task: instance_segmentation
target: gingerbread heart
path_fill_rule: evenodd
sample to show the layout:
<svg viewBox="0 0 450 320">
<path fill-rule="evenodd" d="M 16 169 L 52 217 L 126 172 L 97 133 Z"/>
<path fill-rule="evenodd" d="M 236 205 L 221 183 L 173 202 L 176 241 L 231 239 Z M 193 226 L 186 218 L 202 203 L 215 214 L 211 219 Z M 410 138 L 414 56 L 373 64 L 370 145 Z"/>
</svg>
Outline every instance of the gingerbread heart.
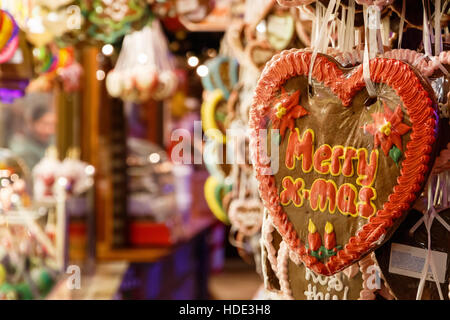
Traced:
<svg viewBox="0 0 450 320">
<path fill-rule="evenodd" d="M 276 228 L 293 254 L 309 268 L 320 275 L 332 275 L 351 265 L 378 247 L 391 236 L 422 188 L 432 165 L 432 155 L 435 147 L 437 123 L 433 92 L 408 64 L 395 60 L 378 58 L 370 60 L 370 74 L 377 91 L 377 102 L 369 98 L 366 91 L 362 65 L 352 69 L 343 69 L 330 57 L 321 54 L 316 57 L 312 71 L 312 92 L 307 88 L 312 53 L 301 50 L 288 50 L 274 57 L 267 65 L 258 83 L 250 112 L 251 152 L 260 194 Z M 268 130 L 266 137 L 259 130 Z"/>
<path fill-rule="evenodd" d="M 202 105 L 201 110 L 202 125 L 206 135 L 211 139 L 215 140 L 219 143 L 226 143 L 226 130 L 225 125 L 227 113 L 227 106 L 225 98 L 223 93 L 220 89 L 216 89 L 210 93 L 208 93 L 206 98 Z"/>
<path fill-rule="evenodd" d="M 201 79 L 204 89 L 208 91 L 213 91 L 216 89 L 220 89 L 223 93 L 225 98 L 228 99 L 231 91 L 233 87 L 237 84 L 238 78 L 238 65 L 236 60 L 225 56 L 217 56 L 206 63 L 209 70 L 208 75 Z"/>
<path fill-rule="evenodd" d="M 240 65 L 245 65 L 247 62 L 247 57 L 244 50 L 246 40 L 245 42 L 244 32 L 245 26 L 244 22 L 238 20 L 232 22 L 224 36 L 225 41 L 229 45 L 232 56 L 234 56 Z"/>
<path fill-rule="evenodd" d="M 286 49 L 291 42 L 294 35 L 295 29 L 295 21 L 293 16 L 289 12 L 282 14 L 273 14 L 268 16 L 267 21 L 267 39 L 271 45 L 274 49 L 280 51 Z"/>
<path fill-rule="evenodd" d="M 210 176 L 206 181 L 204 187 L 204 193 L 208 206 L 215 216 L 221 221 L 226 224 L 230 223 L 229 222 L 228 217 L 226 213 L 224 202 L 224 198 L 229 194 L 231 190 L 231 186 L 224 183 L 218 181 L 214 176 Z"/>
<path fill-rule="evenodd" d="M 231 202 L 228 212 L 229 214 L 229 219 L 232 225 L 234 226 L 245 235 L 250 236 L 254 235 L 260 230 L 262 222 L 262 213 L 263 211 L 261 203 L 258 199 L 236 199 Z"/>
<path fill-rule="evenodd" d="M 256 69 L 261 70 L 265 65 L 274 55 L 277 51 L 273 49 L 268 41 L 264 40 L 261 41 L 257 40 L 249 42 L 245 50 L 247 56 L 249 61 Z"/>
</svg>

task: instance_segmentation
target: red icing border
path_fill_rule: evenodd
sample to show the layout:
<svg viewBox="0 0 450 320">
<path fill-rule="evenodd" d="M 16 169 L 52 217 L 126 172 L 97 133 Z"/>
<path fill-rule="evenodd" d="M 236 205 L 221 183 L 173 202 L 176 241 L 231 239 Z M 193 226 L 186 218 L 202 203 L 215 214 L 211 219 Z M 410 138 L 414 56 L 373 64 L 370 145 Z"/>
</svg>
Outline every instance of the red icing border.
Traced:
<svg viewBox="0 0 450 320">
<path fill-rule="evenodd" d="M 393 59 L 377 58 L 370 61 L 371 78 L 373 82 L 386 84 L 394 89 L 406 108 L 412 124 L 411 140 L 407 144 L 401 171 L 394 190 L 383 207 L 362 226 L 337 255 L 330 258 L 325 264 L 317 259 L 308 255 L 306 249 L 281 205 L 274 176 L 264 174 L 270 167 L 256 156 L 260 151 L 260 142 L 258 138 L 258 130 L 265 129 L 272 108 L 271 103 L 283 83 L 289 78 L 308 74 L 312 53 L 304 50 L 292 49 L 283 52 L 273 57 L 266 66 L 258 83 L 250 113 L 251 140 L 250 145 L 252 157 L 262 199 L 272 218 L 275 226 L 292 251 L 296 253 L 307 267 L 319 274 L 328 276 L 340 271 L 357 261 L 378 246 L 395 220 L 401 217 L 411 206 L 422 186 L 429 171 L 430 162 L 437 126 L 436 114 L 432 101 L 416 75 L 406 63 Z M 347 79 L 337 65 L 319 54 L 315 61 L 312 77 L 325 85 L 342 100 L 344 106 L 350 105 L 354 95 L 365 87 L 362 65 L 355 68 Z"/>
</svg>

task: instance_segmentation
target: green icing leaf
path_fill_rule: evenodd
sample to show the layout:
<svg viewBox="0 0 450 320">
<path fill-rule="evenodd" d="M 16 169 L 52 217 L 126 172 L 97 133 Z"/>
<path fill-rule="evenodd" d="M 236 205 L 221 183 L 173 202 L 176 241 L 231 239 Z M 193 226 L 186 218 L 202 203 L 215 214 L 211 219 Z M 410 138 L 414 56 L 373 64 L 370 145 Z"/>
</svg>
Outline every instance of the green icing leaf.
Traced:
<svg viewBox="0 0 450 320">
<path fill-rule="evenodd" d="M 399 159 L 401 158 L 402 154 L 401 150 L 399 149 L 394 145 L 389 152 L 389 155 L 394 161 L 397 165 L 398 166 Z"/>
<path fill-rule="evenodd" d="M 310 255 L 320 260 L 336 255 L 338 251 L 342 249 L 342 247 L 341 245 L 337 245 L 336 247 L 336 251 L 333 249 L 327 250 L 323 245 L 316 251 L 312 251 L 311 250 Z M 308 244 L 307 244 L 305 246 L 308 250 Z"/>
</svg>

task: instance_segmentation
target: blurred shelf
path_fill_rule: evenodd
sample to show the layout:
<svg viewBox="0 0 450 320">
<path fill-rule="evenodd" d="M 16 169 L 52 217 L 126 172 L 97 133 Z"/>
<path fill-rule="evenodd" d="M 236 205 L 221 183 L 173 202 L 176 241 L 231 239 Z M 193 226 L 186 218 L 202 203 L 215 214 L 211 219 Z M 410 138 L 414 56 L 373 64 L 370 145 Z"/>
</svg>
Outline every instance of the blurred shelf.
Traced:
<svg viewBox="0 0 450 320">
<path fill-rule="evenodd" d="M 115 248 L 110 248 L 99 244 L 97 247 L 97 259 L 101 261 L 126 261 L 132 263 L 156 262 L 169 255 L 178 247 L 194 238 L 218 221 L 212 216 L 207 216 L 192 218 L 187 224 L 183 226 L 184 231 L 182 236 L 176 243 L 171 246 L 163 247 L 137 247 Z"/>
</svg>

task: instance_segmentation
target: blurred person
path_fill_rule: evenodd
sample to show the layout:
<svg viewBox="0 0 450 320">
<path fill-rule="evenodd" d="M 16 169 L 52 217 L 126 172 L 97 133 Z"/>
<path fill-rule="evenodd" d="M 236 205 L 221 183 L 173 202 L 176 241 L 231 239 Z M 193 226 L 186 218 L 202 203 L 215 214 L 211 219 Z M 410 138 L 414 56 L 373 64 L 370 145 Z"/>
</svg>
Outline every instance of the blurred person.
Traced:
<svg viewBox="0 0 450 320">
<path fill-rule="evenodd" d="M 56 129 L 56 116 L 53 109 L 43 104 L 36 104 L 27 110 L 25 117 L 26 123 L 26 127 L 23 133 L 15 133 L 10 141 L 9 146 L 12 152 L 13 152 L 24 160 L 30 170 L 45 156 L 45 151 L 53 142 Z"/>
</svg>

